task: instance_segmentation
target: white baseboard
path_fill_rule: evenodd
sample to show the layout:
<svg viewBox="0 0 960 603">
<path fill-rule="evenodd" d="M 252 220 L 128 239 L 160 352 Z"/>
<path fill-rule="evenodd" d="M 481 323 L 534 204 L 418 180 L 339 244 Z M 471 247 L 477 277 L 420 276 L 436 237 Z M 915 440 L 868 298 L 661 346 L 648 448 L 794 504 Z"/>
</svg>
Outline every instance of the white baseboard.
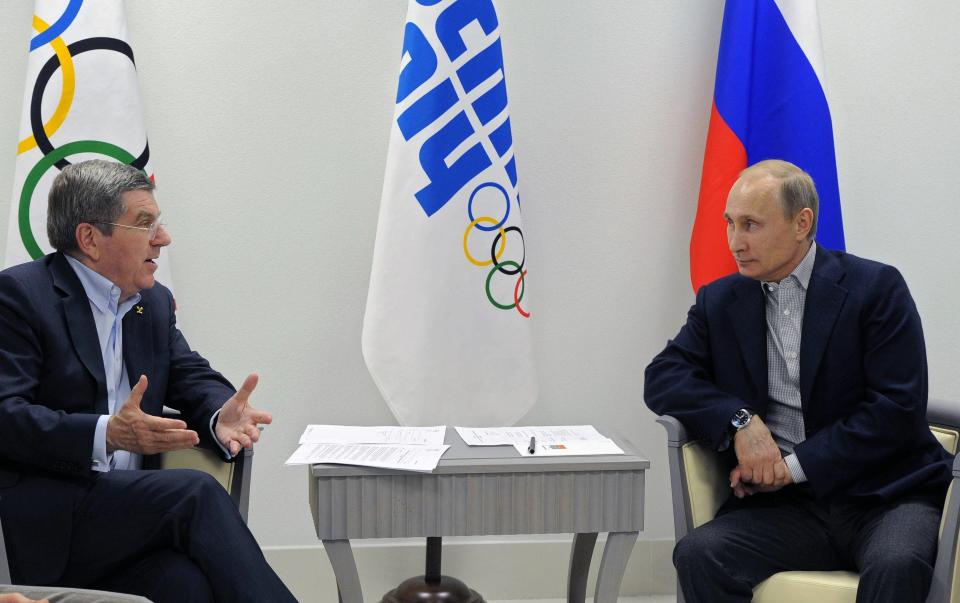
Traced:
<svg viewBox="0 0 960 603">
<path fill-rule="evenodd" d="M 536 599 L 565 598 L 571 537 L 525 537 L 495 538 L 445 538 L 443 547 L 442 573 L 459 578 L 489 601 L 500 599 Z M 356 541 L 353 545 L 365 602 L 377 603 L 383 595 L 407 578 L 424 572 L 425 539 Z M 336 582 L 322 545 L 285 547 L 264 547 L 264 555 L 301 603 L 337 603 Z M 671 559 L 673 540 L 638 540 L 631 556 L 621 588 L 623 596 L 670 594 L 675 593 L 675 574 Z M 605 541 L 602 535 L 597 541 L 587 593 L 591 596 Z"/>
</svg>

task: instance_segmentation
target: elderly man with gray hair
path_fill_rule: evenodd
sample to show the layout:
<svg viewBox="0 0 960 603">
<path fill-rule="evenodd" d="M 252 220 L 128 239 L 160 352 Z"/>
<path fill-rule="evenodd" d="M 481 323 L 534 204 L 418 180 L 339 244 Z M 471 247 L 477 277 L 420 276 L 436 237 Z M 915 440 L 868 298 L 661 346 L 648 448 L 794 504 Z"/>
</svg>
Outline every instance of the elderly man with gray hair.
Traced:
<svg viewBox="0 0 960 603">
<path fill-rule="evenodd" d="M 171 242 L 153 194 L 154 185 L 140 170 L 118 163 L 94 160 L 67 166 L 57 177 L 49 194 L 48 235 L 56 253 L 0 272 L 0 512 L 14 582 L 109 590 L 145 596 L 155 601 L 295 601 L 267 561 L 225 490 L 206 474 L 189 470 L 141 470 L 143 456 L 200 445 L 220 450 L 226 462 L 259 439 L 259 426 L 272 418 L 249 404 L 258 376 L 250 374 L 238 392 L 196 352 L 191 350 L 176 324 L 172 293 L 153 279 L 160 250 Z M 181 411 L 182 421 L 159 416 L 164 404 Z"/>
<path fill-rule="evenodd" d="M 686 603 L 751 601 L 753 587 L 777 571 L 850 569 L 860 573 L 857 602 L 923 602 L 930 587 L 942 504 L 951 476 L 952 460 L 932 435 L 926 424 L 927 372 L 923 333 L 917 309 L 901 274 L 893 267 L 818 246 L 814 240 L 818 205 L 815 186 L 809 175 L 790 163 L 769 159 L 744 170 L 729 193 L 725 211 L 728 242 L 739 272 L 701 287 L 681 329 L 646 369 L 645 401 L 655 413 L 671 415 L 728 456 L 731 495 L 714 518 L 680 540 L 673 555 Z"/>
</svg>

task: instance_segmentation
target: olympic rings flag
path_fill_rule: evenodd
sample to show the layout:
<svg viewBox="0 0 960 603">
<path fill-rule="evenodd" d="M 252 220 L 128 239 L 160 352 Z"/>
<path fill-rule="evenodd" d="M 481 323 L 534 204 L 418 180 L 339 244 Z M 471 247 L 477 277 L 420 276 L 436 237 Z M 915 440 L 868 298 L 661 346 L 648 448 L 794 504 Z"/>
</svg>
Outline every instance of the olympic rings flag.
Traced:
<svg viewBox="0 0 960 603">
<path fill-rule="evenodd" d="M 52 251 L 46 236 L 47 195 L 51 184 L 61 169 L 73 162 L 95 158 L 120 161 L 141 168 L 153 179 L 133 52 L 128 42 L 123 2 L 118 0 L 36 0 L 32 26 L 34 34 L 30 42 L 26 84 L 4 265 L 9 266 L 38 258 Z M 163 250 L 156 278 L 170 287 L 169 269 Z"/>
<path fill-rule="evenodd" d="M 362 337 L 363 354 L 370 373 L 399 423 L 406 425 L 512 425 L 531 408 L 538 393 L 532 357 L 530 326 L 531 306 L 516 165 L 510 121 L 498 18 L 492 0 L 417 0 L 409 4 L 403 39 L 399 78 Z"/>
</svg>

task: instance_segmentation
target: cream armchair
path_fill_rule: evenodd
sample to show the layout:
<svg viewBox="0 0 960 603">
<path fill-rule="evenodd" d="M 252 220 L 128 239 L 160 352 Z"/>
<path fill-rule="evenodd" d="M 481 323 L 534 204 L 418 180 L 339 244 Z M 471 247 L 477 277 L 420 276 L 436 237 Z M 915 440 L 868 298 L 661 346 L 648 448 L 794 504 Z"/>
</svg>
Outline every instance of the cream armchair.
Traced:
<svg viewBox="0 0 960 603">
<path fill-rule="evenodd" d="M 243 449 L 234 462 L 230 463 L 224 462 L 219 452 L 204 448 L 197 447 L 154 456 L 152 462 L 145 463 L 144 468 L 173 469 L 178 468 L 186 468 L 200 470 L 212 475 L 227 491 L 238 508 L 243 520 L 247 521 L 249 504 L 250 482 L 253 459 L 253 449 Z"/>
<path fill-rule="evenodd" d="M 712 519 L 730 492 L 727 471 L 721 464 L 719 456 L 706 444 L 691 438 L 681 423 L 669 415 L 656 419 L 666 428 L 676 539 L 680 539 L 693 529 Z M 754 588 L 753 602 L 758 603 L 855 603 L 858 574 L 843 571 L 825 572 L 790 571 L 775 574 Z M 960 479 L 960 456 L 953 464 L 953 479 L 946 498 L 941 524 L 939 546 L 931 589 L 926 603 L 960 603 L 960 573 L 957 568 L 960 491 L 957 484 Z M 956 454 L 960 440 L 960 404 L 930 399 L 928 406 L 928 419 L 931 430 L 947 451 Z M 685 601 L 678 587 L 678 603 Z"/>
<path fill-rule="evenodd" d="M 247 518 L 249 502 L 250 478 L 253 459 L 253 449 L 244 449 L 235 461 L 231 463 L 224 462 L 219 453 L 208 449 L 200 448 L 193 448 L 155 456 L 145 459 L 145 468 L 169 469 L 174 468 L 189 468 L 204 471 L 212 475 L 230 494 L 245 522 Z M 119 603 L 150 603 L 146 598 L 128 595 L 52 587 L 35 587 L 27 586 L 22 589 L 18 586 L 16 590 L 33 597 L 49 596 L 55 593 L 72 593 L 77 596 L 67 600 L 80 602 L 93 601 L 107 601 Z M 4 592 L 3 587 L 12 583 L 2 528 L 0 523 L 0 592 Z"/>
</svg>

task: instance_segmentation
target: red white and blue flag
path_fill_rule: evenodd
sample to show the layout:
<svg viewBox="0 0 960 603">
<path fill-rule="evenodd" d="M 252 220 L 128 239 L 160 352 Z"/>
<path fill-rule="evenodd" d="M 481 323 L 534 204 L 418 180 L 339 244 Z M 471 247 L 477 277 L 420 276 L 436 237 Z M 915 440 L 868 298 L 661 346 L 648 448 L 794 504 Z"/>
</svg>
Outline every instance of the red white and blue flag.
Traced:
<svg viewBox="0 0 960 603">
<path fill-rule="evenodd" d="M 830 110 L 824 90 L 824 71 L 816 0 L 726 0 L 717 66 L 714 98 L 708 132 L 697 213 L 690 244 L 691 281 L 695 292 L 704 284 L 737 270 L 727 245 L 723 215 L 727 195 L 741 170 L 761 160 L 780 159 L 793 163 L 808 172 L 815 181 L 820 200 L 817 240 L 827 248 L 845 249 Z"/>
</svg>

